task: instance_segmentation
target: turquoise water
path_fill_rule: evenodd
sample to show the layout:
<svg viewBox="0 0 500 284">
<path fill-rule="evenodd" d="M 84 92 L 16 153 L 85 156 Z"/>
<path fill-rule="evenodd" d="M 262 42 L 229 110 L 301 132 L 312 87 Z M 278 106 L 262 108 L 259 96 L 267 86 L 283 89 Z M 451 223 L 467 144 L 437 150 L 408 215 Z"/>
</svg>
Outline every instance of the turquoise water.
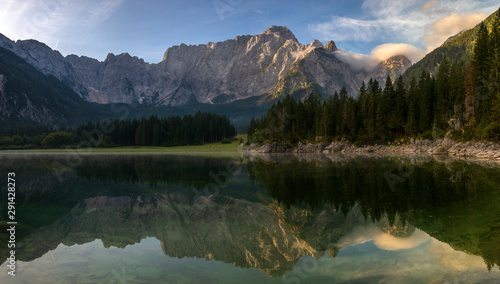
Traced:
<svg viewBox="0 0 500 284">
<path fill-rule="evenodd" d="M 497 165 L 426 157 L 393 158 L 369 156 L 294 156 L 284 155 L 230 158 L 224 157 L 166 156 L 86 156 L 70 164 L 65 156 L 5 155 L 0 157 L 1 182 L 6 185 L 8 172 L 16 172 L 16 277 L 8 276 L 7 261 L 0 268 L 0 283 L 499 283 L 500 277 L 500 169 Z M 1 231 L 0 256 L 5 260 L 9 255 L 7 244 L 7 196 L 3 193 L 0 213 Z"/>
</svg>

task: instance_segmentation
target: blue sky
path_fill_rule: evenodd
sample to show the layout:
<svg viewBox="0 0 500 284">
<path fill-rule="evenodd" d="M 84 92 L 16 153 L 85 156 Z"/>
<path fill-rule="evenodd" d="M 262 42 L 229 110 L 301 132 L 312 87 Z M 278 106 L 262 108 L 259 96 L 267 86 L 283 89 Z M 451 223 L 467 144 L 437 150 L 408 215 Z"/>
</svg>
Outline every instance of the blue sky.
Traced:
<svg viewBox="0 0 500 284">
<path fill-rule="evenodd" d="M 338 47 L 345 50 L 346 56 L 366 58 L 358 53 L 366 55 L 383 54 L 388 50 L 408 52 L 414 54 L 414 60 L 439 45 L 448 37 L 464 29 L 472 27 L 498 8 L 498 0 L 461 0 L 457 1 L 443 0 L 388 0 L 292 1 L 229 0 L 199 1 L 177 1 L 85 0 L 77 1 L 67 0 L 0 0 L 0 32 L 13 40 L 33 38 L 43 42 L 65 55 L 71 54 L 84 55 L 103 61 L 108 53 L 118 54 L 126 52 L 152 63 L 160 62 L 167 47 L 182 44 L 202 44 L 230 39 L 243 34 L 259 34 L 271 25 L 282 25 L 288 27 L 302 44 L 307 44 L 317 39 L 325 43 L 332 38 Z"/>
</svg>

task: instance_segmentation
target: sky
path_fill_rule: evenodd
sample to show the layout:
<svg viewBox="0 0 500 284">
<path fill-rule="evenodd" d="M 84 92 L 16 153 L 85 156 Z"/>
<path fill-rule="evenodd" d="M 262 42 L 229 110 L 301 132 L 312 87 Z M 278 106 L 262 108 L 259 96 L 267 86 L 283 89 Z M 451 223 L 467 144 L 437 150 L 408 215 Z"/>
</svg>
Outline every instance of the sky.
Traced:
<svg viewBox="0 0 500 284">
<path fill-rule="evenodd" d="M 341 51 L 339 55 L 355 67 L 372 63 L 398 53 L 406 55 L 414 62 L 443 43 L 447 38 L 465 29 L 471 28 L 499 8 L 498 0 L 422 0 L 342 0 L 336 1 L 316 0 L 310 1 L 212 0 L 205 1 L 107 0 L 0 0 L 0 32 L 11 39 L 36 39 L 59 51 L 65 56 L 70 54 L 83 55 L 101 60 L 105 59 L 108 53 L 120 54 L 125 52 L 151 63 L 160 62 L 166 49 L 174 45 L 187 44 L 204 44 L 232 39 L 239 35 L 252 35 L 259 34 L 272 25 L 287 26 L 302 44 L 307 44 L 316 39 L 325 44 L 332 39 Z"/>
</svg>

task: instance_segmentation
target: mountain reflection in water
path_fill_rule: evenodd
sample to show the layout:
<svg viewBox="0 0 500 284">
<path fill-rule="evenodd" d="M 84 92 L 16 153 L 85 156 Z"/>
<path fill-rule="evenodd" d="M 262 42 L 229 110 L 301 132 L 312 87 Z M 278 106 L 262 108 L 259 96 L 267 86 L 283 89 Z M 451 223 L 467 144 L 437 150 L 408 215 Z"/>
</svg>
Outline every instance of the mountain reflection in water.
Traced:
<svg viewBox="0 0 500 284">
<path fill-rule="evenodd" d="M 324 281 L 328 280 L 370 282 L 385 279 L 415 279 L 419 281 L 436 279 L 453 283 L 455 277 L 487 281 L 500 278 L 497 267 L 500 262 L 500 183 L 498 167 L 452 160 L 436 161 L 432 157 L 394 158 L 342 156 L 316 157 L 280 155 L 275 157 L 267 155 L 235 158 L 176 156 L 127 156 L 85 157 L 78 166 L 63 173 L 55 171 L 53 161 L 60 158 L 43 156 L 2 157 L 1 172 L 4 178 L 9 171 L 15 171 L 19 177 L 16 198 L 18 204 L 17 255 L 20 261 L 18 275 L 27 279 L 43 275 L 51 279 L 67 280 L 71 271 L 90 282 L 99 282 L 126 276 L 132 282 L 160 282 L 167 279 L 173 282 L 236 281 L 234 276 L 250 282 L 279 280 L 288 283 Z M 237 175 L 227 174 L 229 163 L 240 168 Z M 4 260 L 9 255 L 3 237 L 0 252 Z M 209 183 L 219 185 L 217 190 L 203 191 Z M 6 267 L 2 265 L 0 279 L 6 275 Z M 2 219 L 6 216 L 6 207 L 2 206 Z M 7 220 L 1 219 L 3 232 Z M 49 266 L 53 273 L 43 270 Z"/>
</svg>

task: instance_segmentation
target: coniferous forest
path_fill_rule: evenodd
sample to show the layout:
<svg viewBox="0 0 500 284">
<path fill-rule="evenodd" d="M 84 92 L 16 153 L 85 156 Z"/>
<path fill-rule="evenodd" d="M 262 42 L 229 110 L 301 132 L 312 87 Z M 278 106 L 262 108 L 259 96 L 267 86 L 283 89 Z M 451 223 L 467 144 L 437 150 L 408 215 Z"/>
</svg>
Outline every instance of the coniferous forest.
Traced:
<svg viewBox="0 0 500 284">
<path fill-rule="evenodd" d="M 280 141 L 293 144 L 304 140 L 315 141 L 319 135 L 323 141 L 332 141 L 344 138 L 356 144 L 388 143 L 406 138 L 417 137 L 428 139 L 443 137 L 448 131 L 452 131 L 453 138 L 460 140 L 500 140 L 500 17 L 496 16 L 490 33 L 484 23 L 480 26 L 475 44 L 473 59 L 466 65 L 456 60 L 452 62 L 444 58 L 433 75 L 423 71 L 418 78 L 406 78 L 401 76 L 393 82 L 388 76 L 383 89 L 377 80 L 371 79 L 366 85 L 363 81 L 356 98 L 349 97 L 345 88 L 324 100 L 320 94 L 312 93 L 303 100 L 297 100 L 291 96 L 287 96 L 273 105 L 264 118 L 251 120 L 248 133 L 248 142 L 264 143 L 274 141 Z"/>
<path fill-rule="evenodd" d="M 54 148 L 83 146 L 88 147 L 147 146 L 166 146 L 199 145 L 233 139 L 236 134 L 235 128 L 228 117 L 215 114 L 198 112 L 194 115 L 174 116 L 163 118 L 152 116 L 148 119 L 116 120 L 98 123 L 92 122 L 80 126 L 73 130 L 67 129 L 29 136 L 15 135 L 11 137 L 4 137 L 0 139 L 0 148 L 5 149 L 40 148 Z M 78 145 L 83 142 L 89 142 L 84 145 Z"/>
<path fill-rule="evenodd" d="M 183 117 L 176 116 L 165 118 L 159 118 L 156 116 L 152 116 L 148 119 L 144 118 L 131 120 L 116 120 L 106 127 L 113 129 L 109 134 L 106 134 L 103 141 L 105 146 L 109 145 L 118 146 L 169 146 L 192 145 L 201 145 L 207 143 L 219 142 L 228 139 L 232 139 L 236 134 L 235 127 L 231 123 L 228 117 L 215 114 L 198 112 L 194 115 L 187 115 Z M 85 135 L 84 133 L 100 127 L 92 122 L 77 128 L 76 133 L 79 136 Z"/>
</svg>

